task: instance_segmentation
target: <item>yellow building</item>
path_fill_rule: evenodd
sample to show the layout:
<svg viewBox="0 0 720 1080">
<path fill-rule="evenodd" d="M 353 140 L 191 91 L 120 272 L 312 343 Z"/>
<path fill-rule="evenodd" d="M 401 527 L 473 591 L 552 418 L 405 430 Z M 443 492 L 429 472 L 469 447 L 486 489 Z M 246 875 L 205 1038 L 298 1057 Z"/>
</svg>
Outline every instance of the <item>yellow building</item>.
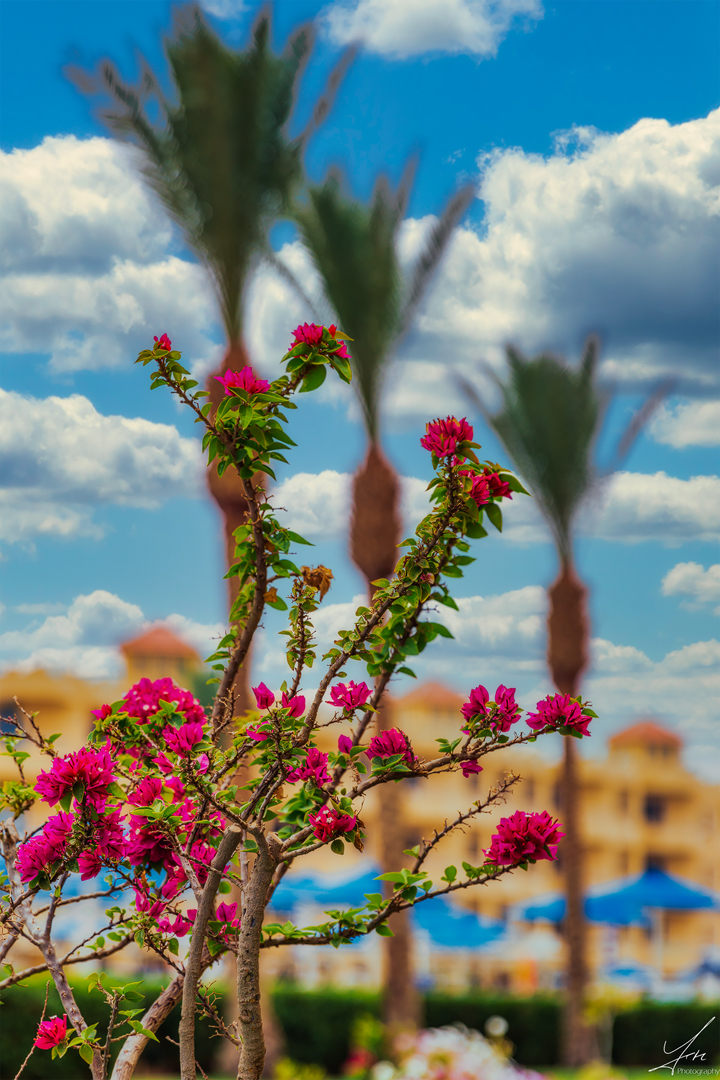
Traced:
<svg viewBox="0 0 720 1080">
<path fill-rule="evenodd" d="M 584 758 L 581 762 L 582 816 L 587 887 L 598 885 L 655 865 L 711 889 L 720 890 L 720 871 L 717 858 L 720 823 L 720 786 L 703 783 L 682 766 L 680 737 L 647 719 L 610 738 L 606 759 Z M 449 836 L 426 865 L 436 882 L 449 864 L 480 863 L 499 817 L 522 810 L 548 810 L 562 821 L 562 790 L 559 764 L 550 764 L 532 746 L 487 755 L 482 774 L 465 779 L 460 772 L 403 782 L 402 817 L 396 824 L 408 849 L 500 783 L 509 771 L 522 777 L 504 804 Z M 91 709 L 120 697 L 131 683 L 143 678 L 173 677 L 180 685 L 193 685 L 201 668 L 197 652 L 165 627 L 155 627 L 121 647 L 128 673 L 116 683 L 92 683 L 70 676 L 10 672 L 0 678 L 0 715 L 11 715 L 16 695 L 25 709 L 38 713 L 37 722 L 44 734 L 61 733 L 58 749 L 65 753 L 83 744 L 92 723 Z M 562 943 L 547 926 L 500 955 L 418 957 L 418 968 L 430 966 L 439 984 L 458 989 L 469 984 L 489 984 L 521 990 L 551 984 L 562 964 Z M 458 737 L 462 698 L 439 684 L 428 683 L 392 703 L 394 725 L 407 732 L 417 755 L 425 759 L 437 755 L 437 739 Z M 492 919 L 505 919 L 517 903 L 562 889 L 561 863 L 542 862 L 485 886 L 457 892 L 456 903 Z M 268 966 L 308 981 L 379 982 L 380 963 L 376 948 L 348 950 L 303 950 L 303 959 L 290 963 L 289 950 L 275 950 Z M 720 944 L 720 919 L 715 912 L 670 912 L 663 917 L 662 965 L 668 973 L 696 964 L 707 946 Z M 349 873 L 364 860 L 378 861 L 372 842 L 381 803 L 372 792 L 362 810 L 370 841 L 363 856 L 348 850 L 342 859 L 325 849 L 302 860 L 301 873 Z M 657 958 L 648 934 L 638 927 L 612 931 L 614 958 L 651 965 Z M 608 929 L 591 925 L 591 961 L 595 969 L 608 957 Z M 0 757 L 0 780 L 13 777 L 10 760 Z M 43 765 L 33 756 L 26 764 L 27 775 L 32 778 Z M 323 736 L 334 748 L 340 727 L 325 728 Z"/>
<path fill-rule="evenodd" d="M 586 884 L 588 888 L 657 866 L 707 888 L 719 890 L 720 785 L 705 784 L 685 769 L 681 759 L 682 739 L 653 721 L 645 720 L 610 738 L 606 759 L 582 758 L 580 767 Z M 532 745 L 491 754 L 483 760 L 483 773 L 467 779 L 459 772 L 403 782 L 404 847 L 409 848 L 478 799 L 483 799 L 510 771 L 521 776 L 505 803 L 447 837 L 425 866 L 436 882 L 449 864 L 480 863 L 499 818 L 520 810 L 548 811 L 562 821 L 561 763 L 551 764 Z M 553 929 L 539 928 L 511 951 L 494 956 L 492 950 L 480 960 L 455 954 L 433 957 L 432 966 L 438 982 L 449 987 L 481 983 L 526 990 L 553 983 L 562 965 L 561 941 L 552 949 Z M 460 729 L 462 697 L 432 682 L 393 702 L 393 724 L 407 733 L 419 757 L 437 756 L 436 738 L 455 739 Z M 563 890 L 562 845 L 558 862 L 541 862 L 484 886 L 456 892 L 454 902 L 492 919 L 506 919 L 518 902 Z M 716 911 L 668 912 L 662 918 L 662 967 L 667 975 L 697 963 L 708 946 L 720 944 L 720 916 Z M 590 961 L 595 971 L 609 959 L 652 965 L 658 961 L 658 944 L 645 929 L 634 927 L 612 929 L 590 924 Z M 360 860 L 348 853 L 340 860 L 326 849 L 303 860 L 302 872 L 339 873 Z M 325 964 L 326 978 L 346 978 L 344 967 L 352 962 L 341 951 L 313 962 Z M 371 841 L 380 803 L 370 797 L 362 813 Z M 378 861 L 371 842 L 363 856 Z M 367 969 L 374 973 L 378 965 L 372 961 Z"/>
</svg>

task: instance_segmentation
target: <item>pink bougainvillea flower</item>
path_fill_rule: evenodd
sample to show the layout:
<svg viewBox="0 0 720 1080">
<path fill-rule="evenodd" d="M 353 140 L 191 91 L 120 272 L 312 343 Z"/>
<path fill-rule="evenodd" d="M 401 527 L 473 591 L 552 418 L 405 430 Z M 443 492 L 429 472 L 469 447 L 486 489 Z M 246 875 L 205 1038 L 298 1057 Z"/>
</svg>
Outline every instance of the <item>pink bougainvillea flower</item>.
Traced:
<svg viewBox="0 0 720 1080">
<path fill-rule="evenodd" d="M 53 805 L 57 803 L 77 785 L 82 784 L 83 788 L 82 800 L 98 811 L 103 811 L 109 792 L 109 787 L 116 779 L 113 760 L 106 749 L 97 750 L 86 747 L 63 756 L 54 758 L 50 770 L 41 772 L 35 785 L 35 789 L 44 801 Z"/>
<path fill-rule="evenodd" d="M 203 841 L 196 841 L 193 845 L 190 853 L 192 857 L 194 870 L 201 885 L 204 886 L 207 880 L 210 864 L 215 856 L 216 852 L 214 848 Z"/>
<path fill-rule="evenodd" d="M 97 851 L 83 851 L 78 857 L 78 864 L 81 875 L 81 880 L 85 881 L 97 876 L 104 864 L 102 859 Z"/>
<path fill-rule="evenodd" d="M 55 1016 L 39 1024 L 38 1030 L 34 1045 L 39 1049 L 49 1050 L 59 1045 L 65 1041 L 67 1034 L 67 1016 L 63 1015 L 62 1019 Z"/>
<path fill-rule="evenodd" d="M 95 716 L 99 720 L 104 719 L 112 714 L 112 710 L 110 704 L 103 704 L 99 709 L 95 710 L 91 710 L 91 714 Z"/>
<path fill-rule="evenodd" d="M 233 396 L 233 390 L 241 390 L 250 395 L 267 392 L 270 388 L 270 383 L 256 376 L 251 367 L 246 365 L 240 372 L 230 371 L 221 376 L 212 376 L 225 387 L 225 396 Z"/>
<path fill-rule="evenodd" d="M 464 777 L 468 778 L 473 775 L 478 774 L 484 770 L 477 761 L 463 761 L 461 764 L 461 769 Z"/>
<path fill-rule="evenodd" d="M 197 759 L 196 763 L 196 767 L 199 774 L 204 775 L 208 770 L 210 764 L 208 755 L 205 753 L 201 753 Z"/>
<path fill-rule="evenodd" d="M 170 777 L 173 772 L 175 767 L 168 757 L 164 753 L 160 753 L 155 757 L 153 759 L 153 763 L 166 777 Z"/>
<path fill-rule="evenodd" d="M 469 700 L 461 708 L 461 712 L 464 719 L 469 721 L 477 717 L 483 717 L 488 716 L 489 711 L 487 705 L 489 698 L 489 694 L 487 690 L 484 686 L 480 685 L 470 691 Z"/>
<path fill-rule="evenodd" d="M 323 331 L 323 326 L 315 324 L 301 323 L 293 332 L 294 342 L 292 347 L 301 343 L 306 343 L 314 346 L 318 345 L 322 341 Z"/>
<path fill-rule="evenodd" d="M 99 818 L 93 827 L 93 840 L 100 855 L 106 860 L 116 860 L 124 858 L 127 852 L 127 841 L 123 832 L 121 813 L 119 809 L 112 813 Z"/>
<path fill-rule="evenodd" d="M 271 726 L 267 722 L 253 727 L 248 727 L 245 732 L 246 736 L 257 742 L 262 742 L 267 740 L 271 733 Z"/>
<path fill-rule="evenodd" d="M 472 427 L 465 418 L 459 420 L 449 416 L 444 419 L 439 419 L 426 423 L 426 435 L 420 439 L 421 446 L 433 453 L 439 458 L 443 458 L 454 455 L 459 445 L 464 442 L 472 442 L 474 432 Z"/>
<path fill-rule="evenodd" d="M 193 752 L 194 748 L 204 737 L 203 724 L 196 722 L 189 722 L 178 728 L 167 727 L 163 732 L 163 737 L 169 748 L 181 757 L 189 757 Z"/>
<path fill-rule="evenodd" d="M 528 713 L 526 718 L 529 726 L 535 730 L 542 730 L 548 727 L 558 730 L 565 728 L 577 731 L 584 736 L 590 735 L 588 728 L 591 718 L 583 714 L 581 705 L 568 695 L 557 693 L 537 703 L 537 713 Z"/>
<path fill-rule="evenodd" d="M 549 860 L 557 860 L 557 845 L 564 834 L 559 830 L 562 826 L 545 811 L 538 813 L 529 813 L 519 810 L 510 817 L 501 819 L 498 825 L 498 831 L 492 838 L 491 847 L 484 852 L 489 862 L 499 866 L 514 866 L 526 861 Z"/>
<path fill-rule="evenodd" d="M 42 832 L 19 847 L 15 866 L 23 883 L 32 880 L 40 874 L 49 874 L 53 864 L 61 861 L 65 854 L 68 838 L 72 831 L 74 817 L 70 813 L 62 812 L 47 820 Z"/>
<path fill-rule="evenodd" d="M 508 688 L 501 684 L 496 690 L 495 699 L 496 708 L 489 722 L 489 726 L 500 732 L 505 732 L 519 719 L 520 708 L 515 699 L 515 688 Z"/>
<path fill-rule="evenodd" d="M 338 357 L 347 360 L 353 359 L 347 350 L 346 343 L 343 341 L 340 346 L 336 351 L 335 349 L 334 355 Z"/>
<path fill-rule="evenodd" d="M 283 692 L 281 698 L 282 707 L 288 710 L 290 717 L 295 718 L 302 716 L 305 710 L 306 700 L 304 696 L 295 696 L 288 698 L 287 694 Z"/>
<path fill-rule="evenodd" d="M 161 796 L 163 785 L 163 781 L 156 777 L 152 777 L 148 776 L 143 778 L 131 795 L 128 796 L 127 802 L 132 805 L 146 807 L 151 806 L 155 799 Z"/>
<path fill-rule="evenodd" d="M 321 786 L 325 783 L 329 782 L 330 778 L 327 769 L 328 755 L 312 747 L 307 752 L 304 764 L 291 770 L 288 774 L 288 780 L 292 782 L 299 780 L 312 780 L 317 786 Z"/>
<path fill-rule="evenodd" d="M 332 687 L 330 691 L 330 703 L 337 708 L 342 708 L 348 711 L 352 711 L 366 704 L 371 696 L 371 690 L 364 682 L 358 683 L 351 681 L 346 684 L 341 683 Z"/>
<path fill-rule="evenodd" d="M 275 703 L 275 695 L 264 683 L 260 683 L 257 687 L 251 688 L 254 695 L 259 709 L 268 709 Z"/>
<path fill-rule="evenodd" d="M 484 475 L 491 492 L 493 498 L 505 498 L 512 499 L 512 490 L 508 481 L 503 481 L 497 473 L 489 473 Z"/>
<path fill-rule="evenodd" d="M 384 759 L 400 754 L 405 764 L 412 765 L 416 759 L 412 752 L 407 735 L 399 729 L 390 729 L 372 738 L 367 751 L 368 757 L 372 758 L 377 757 Z"/>
<path fill-rule="evenodd" d="M 216 918 L 220 921 L 226 924 L 223 928 L 222 933 L 223 938 L 227 941 L 239 933 L 241 925 L 241 919 L 237 911 L 237 902 L 229 903 L 222 903 L 218 904 Z"/>
<path fill-rule="evenodd" d="M 180 938 L 186 936 L 192 927 L 192 922 L 187 920 L 179 914 L 172 922 L 168 917 L 164 917 L 158 921 L 157 925 L 160 932 L 170 934 Z"/>
<path fill-rule="evenodd" d="M 137 911 L 145 913 L 154 919 L 163 912 L 165 908 L 165 904 L 159 899 L 154 900 L 143 891 L 135 888 L 135 906 Z"/>
<path fill-rule="evenodd" d="M 316 814 L 308 814 L 308 821 L 312 825 L 315 837 L 324 843 L 342 833 L 350 832 L 356 827 L 357 819 L 355 815 L 342 814 L 333 806 L 324 805 Z"/>
<path fill-rule="evenodd" d="M 160 709 L 160 701 L 174 702 L 176 710 L 184 715 L 186 720 L 203 723 L 206 719 L 205 712 L 197 699 L 188 691 L 179 687 L 169 677 L 152 681 L 146 677 L 131 687 L 124 696 L 128 715 L 144 721 L 155 715 Z"/>
<path fill-rule="evenodd" d="M 481 474 L 476 474 L 467 469 L 459 470 L 459 475 L 470 479 L 471 483 L 470 496 L 475 502 L 478 507 L 483 506 L 491 501 L 491 491 L 488 482 L 487 477 Z"/>
<path fill-rule="evenodd" d="M 346 735 L 340 735 L 338 739 L 338 747 L 341 754 L 350 754 L 353 746 L 352 739 Z"/>
<path fill-rule="evenodd" d="M 171 342 L 167 334 L 165 333 L 159 338 L 154 335 L 154 340 L 156 344 L 155 348 L 163 349 L 169 351 L 171 350 Z"/>
<path fill-rule="evenodd" d="M 185 793 L 186 789 L 185 785 L 179 777 L 169 776 L 164 781 L 166 787 L 172 791 L 173 795 L 173 802 L 177 802 L 178 800 L 182 799 Z"/>
</svg>

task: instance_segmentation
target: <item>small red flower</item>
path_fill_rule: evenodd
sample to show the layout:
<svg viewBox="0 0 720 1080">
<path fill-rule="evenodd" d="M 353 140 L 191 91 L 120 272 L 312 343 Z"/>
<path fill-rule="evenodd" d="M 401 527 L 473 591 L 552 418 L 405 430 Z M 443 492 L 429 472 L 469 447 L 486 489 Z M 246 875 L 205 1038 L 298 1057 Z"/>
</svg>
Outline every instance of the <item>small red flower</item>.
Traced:
<svg viewBox="0 0 720 1080">
<path fill-rule="evenodd" d="M 39 1049 L 51 1049 L 61 1044 L 65 1039 L 67 1035 L 67 1016 L 63 1015 L 63 1018 L 53 1017 L 40 1023 L 35 1042 L 35 1046 Z"/>
</svg>

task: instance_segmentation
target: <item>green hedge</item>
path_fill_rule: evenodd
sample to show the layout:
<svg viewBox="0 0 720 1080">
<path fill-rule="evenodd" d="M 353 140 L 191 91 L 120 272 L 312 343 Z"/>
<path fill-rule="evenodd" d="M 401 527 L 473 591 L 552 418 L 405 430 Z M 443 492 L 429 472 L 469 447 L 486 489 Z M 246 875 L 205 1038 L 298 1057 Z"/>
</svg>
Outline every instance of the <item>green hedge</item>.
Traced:
<svg viewBox="0 0 720 1080">
<path fill-rule="evenodd" d="M 672 1003 L 664 1004 L 647 1002 L 617 1016 L 614 1026 L 613 1039 L 613 1058 L 617 1063 L 628 1066 L 642 1065 L 651 1067 L 662 1064 L 669 1059 L 663 1052 L 663 1044 L 671 1051 L 681 1046 L 698 1033 L 711 1018 L 716 1018 L 699 1039 L 693 1042 L 691 1049 L 707 1054 L 706 1059 L 686 1060 L 680 1063 L 681 1067 L 700 1069 L 720 1062 L 720 1008 L 718 1004 L 682 1003 Z"/>
<path fill-rule="evenodd" d="M 0 1020 L 0 1080 L 13 1080 L 33 1042 L 45 999 L 46 978 L 36 978 L 24 985 L 11 987 L 2 992 L 2 1016 Z M 89 1076 L 89 1069 L 81 1060 L 76 1050 L 69 1050 L 63 1058 L 52 1061 L 50 1051 L 35 1050 L 22 1074 L 23 1080 L 79 1080 Z M 163 1038 L 164 1033 L 176 1039 L 181 1010 L 178 1004 L 160 1030 L 158 1043 L 150 1042 L 141 1059 L 150 1072 L 179 1074 L 179 1049 Z M 78 1005 L 89 1024 L 98 1022 L 98 1032 L 104 1039 L 109 1010 L 103 997 L 97 992 L 89 993 L 82 981 L 73 984 Z M 196 1057 L 207 1072 L 220 1040 L 211 1038 L 207 1024 L 201 1021 L 196 1030 Z M 164 984 L 148 979 L 140 989 L 145 995 L 145 1001 L 136 1005 L 149 1006 Z M 46 1016 L 62 1015 L 63 1011 L 55 988 L 51 985 Z M 113 1059 L 122 1044 L 115 1043 Z"/>
<path fill-rule="evenodd" d="M 379 994 L 348 990 L 307 991 L 280 985 L 273 996 L 277 1017 L 285 1036 L 285 1053 L 297 1062 L 322 1064 L 331 1075 L 338 1074 L 348 1053 L 354 1018 L 364 1013 L 380 1016 Z M 457 1022 L 482 1031 L 488 1017 L 497 1013 L 509 1020 L 508 1036 L 515 1046 L 515 1059 L 525 1066 L 551 1066 L 558 1062 L 560 1006 L 558 999 L 547 994 L 523 998 L 480 993 L 456 997 L 434 993 L 425 997 L 425 1025 L 440 1026 Z M 652 1066 L 664 1063 L 663 1043 L 673 1050 L 693 1037 L 713 1015 L 717 1019 L 693 1046 L 706 1054 L 706 1059 L 683 1063 L 691 1067 L 707 1067 L 720 1061 L 720 1019 L 717 1005 L 644 1003 L 616 1017 L 614 1033 L 613 1061 L 620 1066 Z M 44 999 L 46 979 L 39 977 L 27 985 L 4 990 L 0 1031 L 0 1080 L 13 1080 L 34 1038 Z M 90 1075 L 74 1050 L 53 1063 L 47 1051 L 35 1051 L 23 1074 L 24 1080 L 77 1080 Z M 178 1005 L 160 1030 L 160 1043 L 150 1043 L 143 1055 L 141 1070 L 178 1075 L 179 1069 L 178 1048 L 161 1037 L 165 1033 L 176 1039 L 180 1012 Z M 104 1001 L 98 993 L 89 994 L 81 981 L 74 985 L 78 1003 L 89 1023 L 98 1022 L 101 1034 L 108 1015 Z M 204 1070 L 211 1072 L 220 1041 L 211 1037 L 206 1023 L 200 1022 L 196 1035 L 197 1057 Z M 150 1004 L 160 989 L 155 979 L 144 983 L 145 1004 Z M 62 1013 L 54 987 L 49 996 L 47 1016 Z"/>
</svg>

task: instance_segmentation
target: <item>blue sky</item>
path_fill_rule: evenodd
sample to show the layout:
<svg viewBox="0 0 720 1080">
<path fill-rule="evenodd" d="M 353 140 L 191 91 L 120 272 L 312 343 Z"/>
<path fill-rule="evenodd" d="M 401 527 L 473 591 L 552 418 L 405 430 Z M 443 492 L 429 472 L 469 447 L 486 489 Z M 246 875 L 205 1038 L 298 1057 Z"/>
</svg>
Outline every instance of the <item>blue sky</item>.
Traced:
<svg viewBox="0 0 720 1080">
<path fill-rule="evenodd" d="M 294 0 L 274 5 L 275 46 L 302 20 L 316 20 L 317 36 L 293 123 L 299 131 L 344 43 L 360 35 L 366 41 L 308 155 L 307 172 L 315 181 L 339 163 L 357 195 L 367 197 L 379 170 L 397 180 L 408 154 L 420 152 L 420 167 L 402 238 L 408 255 L 456 185 L 472 179 L 479 191 L 413 331 L 402 345 L 389 379 L 384 424 L 386 449 L 405 481 L 407 521 L 420 512 L 430 463 L 417 442 L 426 420 L 440 411 L 468 411 L 453 387 L 454 369 L 476 379 L 481 358 L 501 372 L 504 342 L 513 341 L 529 352 L 551 347 L 575 358 L 588 331 L 599 331 L 603 342 L 603 382 L 616 390 L 602 454 L 659 379 L 673 377 L 675 391 L 585 516 L 577 557 L 592 591 L 594 665 L 584 688 L 601 713 L 600 735 L 649 713 L 681 731 L 689 745 L 688 761 L 706 774 L 718 769 L 717 701 L 720 521 L 717 272 L 720 142 L 717 47 L 720 4 L 687 0 L 546 3 L 535 0 L 368 0 L 322 4 Z M 4 667 L 44 665 L 101 678 L 117 671 L 117 643 L 149 621 L 165 619 L 205 649 L 223 621 L 224 601 L 217 515 L 203 495 L 195 428 L 131 361 L 153 334 L 167 331 L 197 371 L 207 371 L 220 354 L 222 338 L 204 276 L 138 180 L 129 156 L 114 144 L 62 71 L 69 62 L 89 67 L 107 55 L 132 79 L 138 50 L 163 74 L 162 39 L 172 20 L 168 3 L 3 0 L 0 80 L 5 300 L 0 333 L 2 656 Z M 478 682 L 516 684 L 526 705 L 550 689 L 543 664 L 543 589 L 554 573 L 555 555 L 527 499 L 508 510 L 506 533 L 478 544 L 478 562 L 459 585 L 458 645 L 438 648 L 419 672 L 464 690 Z M 343 517 L 349 476 L 363 455 L 364 436 L 351 395 L 329 386 L 292 415 L 297 454 L 279 479 L 278 499 L 337 576 L 321 625 L 326 636 L 348 616 L 362 585 L 345 552 Z M 248 341 L 256 367 L 271 374 L 294 325 L 308 314 L 284 285 L 264 272 L 254 284 L 248 307 Z M 229 43 L 243 44 L 258 4 L 206 0 L 207 15 Z M 310 271 L 290 227 L 283 224 L 274 235 L 280 256 L 302 274 Z M 269 619 L 257 669 L 268 683 L 283 676 L 273 637 Z M 473 420 L 489 458 L 503 454 L 477 417 Z"/>
</svg>

